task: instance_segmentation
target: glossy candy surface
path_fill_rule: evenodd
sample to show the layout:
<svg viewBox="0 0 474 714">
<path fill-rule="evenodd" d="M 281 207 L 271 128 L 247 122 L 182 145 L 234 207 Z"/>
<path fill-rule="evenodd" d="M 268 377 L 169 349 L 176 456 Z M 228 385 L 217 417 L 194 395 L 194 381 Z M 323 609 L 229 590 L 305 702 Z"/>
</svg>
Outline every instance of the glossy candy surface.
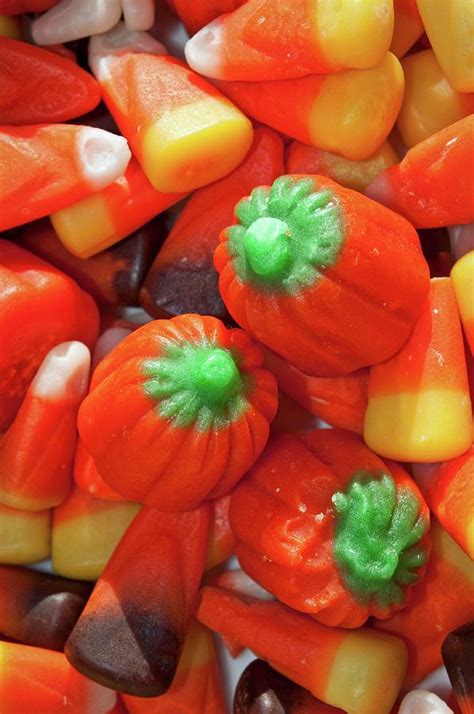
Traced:
<svg viewBox="0 0 474 714">
<path fill-rule="evenodd" d="M 474 710 L 474 622 L 469 622 L 449 634 L 442 643 L 442 655 L 462 714 L 471 714 Z"/>
</svg>

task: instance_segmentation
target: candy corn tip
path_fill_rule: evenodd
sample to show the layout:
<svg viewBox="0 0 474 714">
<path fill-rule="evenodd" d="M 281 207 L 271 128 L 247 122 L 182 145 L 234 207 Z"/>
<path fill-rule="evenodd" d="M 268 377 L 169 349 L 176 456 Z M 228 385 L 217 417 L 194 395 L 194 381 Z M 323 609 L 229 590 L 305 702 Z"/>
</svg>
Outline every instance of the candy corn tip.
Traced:
<svg viewBox="0 0 474 714">
<path fill-rule="evenodd" d="M 97 34 L 91 37 L 89 43 L 88 58 L 89 64 L 96 78 L 102 81 L 106 79 L 111 60 L 110 58 L 132 53 L 143 53 L 159 55 L 164 55 L 168 54 L 166 47 L 145 31 L 135 31 L 126 26 L 124 22 L 119 22 L 114 28 L 103 34 Z"/>
<path fill-rule="evenodd" d="M 85 395 L 88 384 L 90 365 L 90 353 L 88 349 L 83 343 L 76 341 L 61 343 L 51 350 L 44 359 L 31 385 L 32 396 L 45 400 L 55 402 L 65 399 L 79 400 Z"/>
<path fill-rule="evenodd" d="M 222 27 L 218 18 L 203 28 L 186 43 L 185 48 L 185 54 L 186 60 L 190 67 L 197 72 L 206 76 L 218 79 L 226 79 L 223 75 L 221 58 L 223 43 L 224 45 Z"/>
<path fill-rule="evenodd" d="M 84 179 L 94 191 L 98 191 L 111 183 L 123 174 L 131 157 L 131 153 L 125 138 L 97 128 L 83 126 L 78 135 L 76 148 L 78 161 Z"/>
<path fill-rule="evenodd" d="M 449 707 L 436 695 L 430 692 L 422 690 L 413 690 L 405 696 L 400 706 L 399 714 L 453 714 L 453 710 Z"/>
<path fill-rule="evenodd" d="M 76 40 L 91 35 L 105 32 L 112 27 L 120 20 L 122 9 L 120 0 L 110 0 L 106 3 L 101 0 L 69 0 L 69 2 L 61 2 L 32 22 L 31 31 L 34 42 L 41 45 L 47 45 L 61 43 Z"/>
<path fill-rule="evenodd" d="M 133 31 L 145 31 L 150 29 L 154 25 L 155 15 L 154 0 L 142 0 L 138 2 L 135 0 L 122 0 L 122 6 L 125 24 L 128 30 Z"/>
</svg>

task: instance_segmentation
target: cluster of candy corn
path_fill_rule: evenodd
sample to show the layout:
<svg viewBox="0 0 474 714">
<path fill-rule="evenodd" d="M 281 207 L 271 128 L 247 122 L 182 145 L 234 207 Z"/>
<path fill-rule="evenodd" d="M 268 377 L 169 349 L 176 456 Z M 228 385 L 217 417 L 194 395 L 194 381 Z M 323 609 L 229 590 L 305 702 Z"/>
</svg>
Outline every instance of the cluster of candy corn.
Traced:
<svg viewBox="0 0 474 714">
<path fill-rule="evenodd" d="M 290 714 L 474 714 L 474 43 L 474 4 L 463 0 L 0 0 L 0 714 L 231 714 Z M 235 659 L 248 647 L 255 656 L 231 693 L 219 666 L 215 639 Z M 444 665 L 451 689 L 437 690 L 427 678 Z"/>
</svg>

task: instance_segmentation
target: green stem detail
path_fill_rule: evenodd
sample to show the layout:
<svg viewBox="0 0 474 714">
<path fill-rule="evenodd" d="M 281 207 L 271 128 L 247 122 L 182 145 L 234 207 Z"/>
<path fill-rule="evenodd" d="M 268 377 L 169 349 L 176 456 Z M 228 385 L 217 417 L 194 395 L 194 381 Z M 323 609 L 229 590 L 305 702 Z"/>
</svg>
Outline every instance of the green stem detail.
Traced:
<svg viewBox="0 0 474 714">
<path fill-rule="evenodd" d="M 360 602 L 367 603 L 373 596 L 378 606 L 385 609 L 394 604 L 402 604 L 404 600 L 404 586 L 415 583 L 419 578 L 417 570 L 427 561 L 426 547 L 419 542 L 428 530 L 428 521 L 420 512 L 421 504 L 413 491 L 406 487 L 397 487 L 391 475 L 384 473 L 377 475 L 362 472 L 355 475 L 344 492 L 334 493 L 332 500 L 337 513 L 334 546 L 334 555 L 346 587 Z"/>
<path fill-rule="evenodd" d="M 229 351 L 213 344 L 192 344 L 185 342 L 179 345 L 168 346 L 162 358 L 146 360 L 142 369 L 148 379 L 144 384 L 144 390 L 147 396 L 156 401 L 158 413 L 164 418 L 172 420 L 175 426 L 184 428 L 193 425 L 201 431 L 222 428 L 238 418 L 249 407 L 246 397 L 249 387 L 248 380 L 240 373 L 235 356 Z"/>
<path fill-rule="evenodd" d="M 303 288 L 311 286 L 320 276 L 323 270 L 336 262 L 344 244 L 344 234 L 339 206 L 333 194 L 328 190 L 317 191 L 315 178 L 307 178 L 296 180 L 289 176 L 282 176 L 276 180 L 270 188 L 260 187 L 253 190 L 250 196 L 240 201 L 234 210 L 239 223 L 228 229 L 229 249 L 237 273 L 240 279 L 263 291 L 294 294 Z"/>
</svg>

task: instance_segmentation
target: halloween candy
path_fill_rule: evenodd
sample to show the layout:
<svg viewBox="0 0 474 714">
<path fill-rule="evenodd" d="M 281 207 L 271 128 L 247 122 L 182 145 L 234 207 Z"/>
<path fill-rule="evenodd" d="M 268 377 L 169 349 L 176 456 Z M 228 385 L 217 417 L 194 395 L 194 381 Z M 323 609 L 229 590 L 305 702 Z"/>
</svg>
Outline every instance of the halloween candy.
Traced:
<svg viewBox="0 0 474 714">
<path fill-rule="evenodd" d="M 359 161 L 353 161 L 340 156 L 294 140 L 289 146 L 286 159 L 286 171 L 290 174 L 316 174 L 329 177 L 343 186 L 362 192 L 381 171 L 398 162 L 398 156 L 388 141 L 384 142 L 374 154 L 365 160 Z"/>
<path fill-rule="evenodd" d="M 0 240 L 0 432 L 4 431 L 11 423 L 24 397 L 29 384 L 45 356 L 56 345 L 69 340 L 79 340 L 91 348 L 96 340 L 98 329 L 98 315 L 96 306 L 90 297 L 80 289 L 71 279 L 29 252 L 9 241 Z"/>
<path fill-rule="evenodd" d="M 233 554 L 235 550 L 235 537 L 230 526 L 229 518 L 230 494 L 212 502 L 211 507 L 212 511 L 211 522 L 209 532 L 206 558 L 205 569 L 210 570 L 223 562 Z"/>
<path fill-rule="evenodd" d="M 127 337 L 96 368 L 89 393 L 81 407 L 78 424 L 81 437 L 104 480 L 122 496 L 165 510 L 184 510 L 194 508 L 205 498 L 225 495 L 249 468 L 260 454 L 268 437 L 269 425 L 276 411 L 276 384 L 271 374 L 260 368 L 263 355 L 242 330 L 228 330 L 215 318 L 184 314 L 169 320 L 158 320 L 145 325 Z"/>
<path fill-rule="evenodd" d="M 124 499 L 105 482 L 98 471 L 94 461 L 81 440 L 79 439 L 77 443 L 74 462 L 74 479 L 75 483 L 81 490 L 92 498 L 110 501 L 123 501 Z"/>
<path fill-rule="evenodd" d="M 450 633 L 442 643 L 442 655 L 458 702 L 461 709 L 462 714 L 471 714 L 474 710 L 474 622 L 470 622 Z"/>
<path fill-rule="evenodd" d="M 18 567 L 0 566 L 0 631 L 4 634 L 26 644 L 41 646 L 48 649 L 61 650 L 87 600 L 91 589 L 84 583 L 64 579 L 36 571 Z"/>
<path fill-rule="evenodd" d="M 465 334 L 467 340 L 472 354 L 474 354 L 474 250 L 471 250 L 457 261 L 451 272 L 451 279 Z"/>
<path fill-rule="evenodd" d="M 170 714 L 174 712 L 181 714 L 196 714 L 200 711 L 204 714 L 222 714 L 226 711 L 215 648 L 211 632 L 195 621 L 190 626 L 174 679 L 167 693 L 157 698 L 140 698 L 124 695 L 123 698 L 130 714 Z"/>
<path fill-rule="evenodd" d="M 420 13 L 424 27 L 437 58 L 447 77 L 452 87 L 460 92 L 474 92 L 474 51 L 472 43 L 472 38 L 474 31 L 474 9 L 470 0 L 450 0 L 444 3 L 434 2 L 430 0 L 417 0 L 418 9 Z"/>
<path fill-rule="evenodd" d="M 51 555 L 54 572 L 66 577 L 93 580 L 98 579 L 120 540 L 139 510 L 139 505 L 126 501 L 113 501 L 93 497 L 76 488 L 65 502 L 55 509 L 53 517 Z"/>
<path fill-rule="evenodd" d="M 183 22 L 190 36 L 194 35 L 199 30 L 213 20 L 236 9 L 240 6 L 244 4 L 245 0 L 195 0 L 191 3 L 186 0 L 167 0 L 168 4 Z"/>
<path fill-rule="evenodd" d="M 182 514 L 165 514 L 150 508 L 143 509 L 134 520 L 109 561 L 66 645 L 66 655 L 75 668 L 88 677 L 113 689 L 136 696 L 154 697 L 165 693 L 172 683 L 192 614 L 204 564 L 209 521 L 209 507 L 203 505 L 197 510 Z"/>
<path fill-rule="evenodd" d="M 220 17 L 199 31 L 187 44 L 185 49 L 187 62 L 195 71 L 210 77 L 226 80 L 277 80 L 299 77 L 312 73 L 331 73 L 350 68 L 366 69 L 380 64 L 389 48 L 393 24 L 393 5 L 385 0 L 376 0 L 363 4 L 349 0 L 338 6 L 323 1 L 283 3 L 278 0 L 249 0 L 233 12 Z"/>
<path fill-rule="evenodd" d="M 309 691 L 317 698 L 350 714 L 388 714 L 397 695 L 406 669 L 406 649 L 401 640 L 364 628 L 351 631 L 324 627 L 306 616 L 276 602 L 264 602 L 248 597 L 243 598 L 227 590 L 211 587 L 204 587 L 198 609 L 198 618 L 206 626 L 251 648 L 256 655 L 269 663 L 274 669 Z"/>
<path fill-rule="evenodd" d="M 43 560 L 49 557 L 50 551 L 50 511 L 34 511 L 19 510 L 0 505 L 0 563 L 20 565 Z"/>
<path fill-rule="evenodd" d="M 16 125 L 61 122 L 81 115 L 95 108 L 100 100 L 100 88 L 92 76 L 80 68 L 74 63 L 56 54 L 27 43 L 0 37 L 0 81 L 2 85 L 2 94 L 0 98 L 0 124 Z"/>
<path fill-rule="evenodd" d="M 405 145 L 409 148 L 414 146 L 444 128 L 456 122 L 474 111 L 474 94 L 465 94 L 455 91 L 448 82 L 432 50 L 426 50 L 408 56 L 402 61 L 402 65 L 405 77 L 405 92 L 402 106 L 397 121 L 397 127 Z"/>
<path fill-rule="evenodd" d="M 472 199 L 474 192 L 474 174 L 470 169 L 474 156 L 474 116 L 471 115 L 441 130 L 410 149 L 402 161 L 379 174 L 365 191 L 367 195 L 403 215 L 417 227 L 435 227 L 447 225 L 468 223 L 474 220 L 474 205 Z"/>
<path fill-rule="evenodd" d="M 120 0 L 109 0 L 105 2 L 98 0 L 63 0 L 54 7 L 39 17 L 32 24 L 31 31 L 35 44 L 48 45 L 72 41 L 93 34 L 103 33 L 110 29 L 120 20 L 122 8 Z"/>
<path fill-rule="evenodd" d="M 252 142 L 252 128 L 248 119 L 213 87 L 191 71 L 177 59 L 161 56 L 165 49 L 147 33 L 137 33 L 131 38 L 119 25 L 111 33 L 95 37 L 90 42 L 89 59 L 92 69 L 101 86 L 104 100 L 122 132 L 128 139 L 135 155 L 150 182 L 157 190 L 168 193 L 186 192 L 225 176 L 241 162 Z"/>
<path fill-rule="evenodd" d="M 474 445 L 467 452 L 456 458 L 441 464 L 413 464 L 413 474 L 430 508 L 443 527 L 474 561 Z"/>
<path fill-rule="evenodd" d="M 232 221 L 234 204 L 260 183 L 269 183 L 283 173 L 283 145 L 281 139 L 269 128 L 256 129 L 253 143 L 245 159 L 232 173 L 216 182 L 195 191 L 185 206 L 148 273 L 141 292 L 141 300 L 145 309 L 155 317 L 193 312 L 229 319 L 218 290 L 218 277 L 213 265 L 213 254 L 218 243 L 220 231 Z"/>
<path fill-rule="evenodd" d="M 325 177 L 292 175 L 278 178 L 271 187 L 259 187 L 236 205 L 235 225 L 223 231 L 215 256 L 215 265 L 220 274 L 219 288 L 227 308 L 238 324 L 278 355 L 306 374 L 320 377 L 344 375 L 387 358 L 400 348 L 412 329 L 419 314 L 428 289 L 428 268 L 421 254 L 418 237 L 408 222 L 355 192 L 344 188 Z"/>
<path fill-rule="evenodd" d="M 411 599 L 406 608 L 396 613 L 389 619 L 375 624 L 376 628 L 402 638 L 408 648 L 409 656 L 408 667 L 404 685 L 407 690 L 419 682 L 429 673 L 441 665 L 441 644 L 449 632 L 474 618 L 474 602 L 472 596 L 474 584 L 474 563 L 433 518 L 431 530 L 432 551 L 424 578 L 413 590 Z"/>
<path fill-rule="evenodd" d="M 429 553 L 429 511 L 414 483 L 400 466 L 391 463 L 386 465 L 366 448 L 358 438 L 348 432 L 336 430 L 317 430 L 297 436 L 282 436 L 273 440 L 257 463 L 233 493 L 230 512 L 231 525 L 237 540 L 236 553 L 243 568 L 250 576 L 287 605 L 310 614 L 322 623 L 330 626 L 359 627 L 371 615 L 384 619 L 406 604 L 408 589 L 421 578 Z"/>
<path fill-rule="evenodd" d="M 397 57 L 403 57 L 416 41 L 423 34 L 423 24 L 417 6 L 417 0 L 394 0 L 394 25 L 390 51 L 394 53 Z"/>
<path fill-rule="evenodd" d="M 419 690 L 414 690 L 405 696 L 398 711 L 398 714 L 453 714 L 452 710 L 436 695 L 430 692 Z"/>
<path fill-rule="evenodd" d="M 53 213 L 50 218 L 57 235 L 62 243 L 69 252 L 82 259 L 91 257 L 129 236 L 153 218 L 183 198 L 186 194 L 164 193 L 156 190 L 149 182 L 136 160 L 132 158 L 123 176 L 119 177 L 105 188 L 86 198 Z"/>
<path fill-rule="evenodd" d="M 474 250 L 474 223 L 464 225 L 452 226 L 448 228 L 451 250 L 453 256 L 457 261 L 467 253 Z"/>
<path fill-rule="evenodd" d="M 34 220 L 77 201 L 106 186 L 123 173 L 130 158 L 130 152 L 124 138 L 96 128 L 61 124 L 40 124 L 26 127 L 0 127 L 0 187 L 2 206 L 0 217 L 0 231 Z"/>
<path fill-rule="evenodd" d="M 370 369 L 368 389 L 368 406 L 365 417 L 364 438 L 369 447 L 383 456 L 403 461 L 428 462 L 449 460 L 465 452 L 472 444 L 472 411 L 460 321 L 452 284 L 450 278 L 436 278 L 431 280 L 430 293 L 418 322 L 408 340 L 399 352 L 389 360 Z"/>
<path fill-rule="evenodd" d="M 366 160 L 378 150 L 392 129 L 402 102 L 404 83 L 400 62 L 389 52 L 379 66 L 365 70 L 352 70 L 334 75 L 314 74 L 289 80 L 259 82 L 241 81 L 218 82 L 217 86 L 246 114 L 306 144 L 313 145 L 324 151 L 336 153 L 354 161 Z"/>
</svg>

